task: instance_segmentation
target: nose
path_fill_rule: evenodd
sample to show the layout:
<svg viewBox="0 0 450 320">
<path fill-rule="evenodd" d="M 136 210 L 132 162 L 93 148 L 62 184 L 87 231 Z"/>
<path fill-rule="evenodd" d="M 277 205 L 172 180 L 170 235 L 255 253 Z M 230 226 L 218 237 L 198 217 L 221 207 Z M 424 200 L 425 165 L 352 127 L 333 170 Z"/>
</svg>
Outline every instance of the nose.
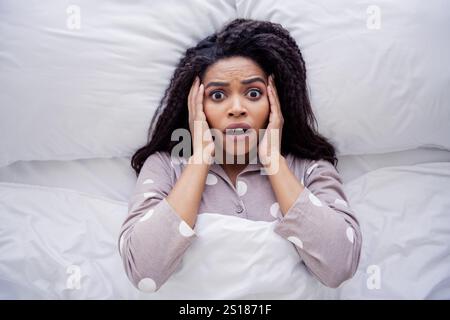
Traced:
<svg viewBox="0 0 450 320">
<path fill-rule="evenodd" d="M 242 104 L 239 98 L 237 97 L 232 101 L 232 105 L 228 112 L 228 115 L 232 117 L 236 117 L 248 115 L 246 109 Z"/>
</svg>

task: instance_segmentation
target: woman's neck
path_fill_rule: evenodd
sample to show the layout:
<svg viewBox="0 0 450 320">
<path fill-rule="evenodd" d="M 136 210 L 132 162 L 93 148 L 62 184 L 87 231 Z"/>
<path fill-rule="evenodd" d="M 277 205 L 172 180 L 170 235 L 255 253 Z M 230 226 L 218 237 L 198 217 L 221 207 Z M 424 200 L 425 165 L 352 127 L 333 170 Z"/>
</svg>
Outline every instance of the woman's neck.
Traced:
<svg viewBox="0 0 450 320">
<path fill-rule="evenodd" d="M 235 185 L 236 187 L 236 180 L 239 173 L 243 171 L 248 164 L 244 163 L 246 164 L 223 164 L 221 165 L 223 169 L 230 179 L 234 186 Z"/>
<path fill-rule="evenodd" d="M 244 163 L 238 163 L 237 158 L 238 157 L 233 157 L 233 161 L 230 162 L 232 163 L 227 163 L 225 155 L 224 155 L 223 159 L 224 159 L 223 163 L 221 165 L 223 169 L 230 179 L 232 183 L 236 186 L 236 181 L 237 175 L 245 169 L 249 163 L 249 156 L 250 155 L 246 154 Z M 241 162 L 243 161 L 238 161 Z"/>
</svg>

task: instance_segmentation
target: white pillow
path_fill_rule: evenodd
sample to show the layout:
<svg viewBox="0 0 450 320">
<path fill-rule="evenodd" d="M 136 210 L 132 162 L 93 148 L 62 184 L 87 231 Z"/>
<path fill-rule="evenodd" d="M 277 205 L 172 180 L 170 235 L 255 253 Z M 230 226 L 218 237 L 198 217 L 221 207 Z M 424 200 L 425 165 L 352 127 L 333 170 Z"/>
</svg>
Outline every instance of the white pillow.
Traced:
<svg viewBox="0 0 450 320">
<path fill-rule="evenodd" d="M 176 65 L 186 49 L 218 29 L 229 20 L 234 19 L 236 13 L 234 0 L 222 0 L 212 3 L 201 0 L 117 1 L 110 0 L 62 2 L 31 0 L 2 0 L 0 14 L 0 167 L 18 160 L 63 160 L 102 157 L 128 157 L 146 142 L 147 131 L 154 111 L 163 95 Z"/>
<path fill-rule="evenodd" d="M 271 0 L 237 0 L 238 15 L 247 18 L 268 20 L 281 23 L 295 38 L 302 52 L 306 65 L 312 105 L 319 124 L 319 131 L 332 141 L 340 155 L 379 153 L 404 150 L 425 145 L 450 149 L 450 43 L 449 39 L 450 13 L 447 0 L 427 2 L 416 0 L 378 1 L 364 0 L 360 1 L 348 0 L 338 1 L 320 0 L 316 1 L 302 0 L 275 1 Z"/>
<path fill-rule="evenodd" d="M 292 34 L 299 44 L 307 65 L 313 107 L 319 123 L 319 130 L 336 145 L 338 154 L 362 154 L 404 150 L 422 145 L 430 145 L 450 149 L 450 92 L 446 88 L 450 79 L 450 47 L 445 34 L 450 28 L 450 16 L 445 0 L 428 3 L 407 0 L 392 2 L 386 0 L 377 2 L 381 19 L 380 29 L 369 29 L 366 24 L 377 27 L 367 13 L 373 1 L 315 1 L 223 0 L 211 2 L 201 1 L 161 0 L 149 2 L 118 2 L 111 0 L 90 1 L 80 0 L 73 5 L 33 0 L 3 0 L 0 12 L 0 144 L 0 167 L 18 160 L 63 160 L 102 157 L 129 157 L 146 142 L 147 128 L 177 63 L 186 50 L 236 17 L 246 17 L 282 23 Z"/>
</svg>

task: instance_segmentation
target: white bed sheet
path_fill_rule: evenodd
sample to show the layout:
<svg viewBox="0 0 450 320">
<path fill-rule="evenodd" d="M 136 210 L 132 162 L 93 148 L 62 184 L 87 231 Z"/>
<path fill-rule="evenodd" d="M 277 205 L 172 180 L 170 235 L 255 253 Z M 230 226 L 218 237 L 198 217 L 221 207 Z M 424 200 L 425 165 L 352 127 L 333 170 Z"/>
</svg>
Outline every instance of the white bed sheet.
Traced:
<svg viewBox="0 0 450 320">
<path fill-rule="evenodd" d="M 246 235 L 253 242 L 243 248 L 240 241 L 221 241 L 221 237 L 234 238 L 239 232 L 238 227 L 223 227 L 232 217 L 218 215 L 213 219 L 223 219 L 224 223 L 200 224 L 200 233 L 206 235 L 203 245 L 193 246 L 182 266 L 161 291 L 149 296 L 136 291 L 125 277 L 117 249 L 117 238 L 120 225 L 126 214 L 126 202 L 66 189 L 9 183 L 0 183 L 0 289 L 0 298 L 12 299 L 16 298 L 107 299 L 151 299 L 168 298 L 187 299 L 191 297 L 218 298 L 273 298 L 276 292 L 258 292 L 251 284 L 260 283 L 262 273 L 270 283 L 272 274 L 257 272 L 247 274 L 243 284 L 238 272 L 243 263 L 236 263 L 232 273 L 227 274 L 227 282 L 221 282 L 224 271 L 217 263 L 235 252 L 253 254 L 256 248 L 263 247 L 268 249 L 259 251 L 254 270 L 263 271 L 273 260 L 273 245 L 264 247 L 262 242 L 272 238 L 260 237 L 261 231 L 267 233 L 262 223 L 239 219 L 244 226 L 262 225 Z M 334 292 L 317 285 L 303 270 L 301 275 L 308 284 L 293 292 L 288 286 L 272 287 L 282 295 L 292 298 L 332 298 L 349 299 L 412 298 L 449 299 L 450 293 L 450 161 L 380 168 L 362 175 L 345 184 L 345 190 L 361 224 L 363 239 L 361 261 L 356 275 Z M 214 288 L 200 284 L 203 280 L 220 282 L 225 289 L 219 292 Z M 80 270 L 80 287 L 74 289 L 73 275 Z M 223 251 L 215 250 L 213 254 L 208 254 L 218 242 L 224 243 Z M 208 273 L 193 273 L 188 270 L 201 270 L 208 266 Z M 298 281 L 298 272 L 291 275 Z M 294 264 L 282 265 L 288 269 Z M 204 260 L 193 258 L 201 255 Z"/>
<path fill-rule="evenodd" d="M 70 189 L 119 201 L 128 201 L 133 190 L 136 179 L 135 173 L 130 166 L 130 158 L 99 158 L 68 161 L 20 161 L 5 167 L 0 167 L 0 182 L 9 182 Z M 450 151 L 434 148 L 420 148 L 404 151 L 381 154 L 339 156 L 338 169 L 345 184 L 370 171 L 385 167 L 392 166 L 410 165 L 433 162 L 450 162 Z"/>
</svg>

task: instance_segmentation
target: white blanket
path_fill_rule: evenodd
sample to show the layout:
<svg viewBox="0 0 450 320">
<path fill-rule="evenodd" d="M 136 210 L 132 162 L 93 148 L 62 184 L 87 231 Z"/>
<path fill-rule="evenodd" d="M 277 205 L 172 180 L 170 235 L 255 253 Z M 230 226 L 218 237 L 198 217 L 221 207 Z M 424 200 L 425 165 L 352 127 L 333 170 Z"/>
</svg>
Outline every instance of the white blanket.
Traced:
<svg viewBox="0 0 450 320">
<path fill-rule="evenodd" d="M 196 227 L 199 238 L 187 251 L 179 268 L 160 290 L 153 294 L 143 294 L 136 290 L 126 278 L 116 245 L 119 228 L 127 213 L 127 202 L 115 201 L 69 190 L 0 182 L 0 298 L 75 299 L 268 299 L 426 298 L 450 298 L 450 163 L 431 163 L 421 165 L 385 168 L 373 171 L 349 183 L 345 187 L 352 205 L 360 221 L 363 234 L 363 246 L 360 266 L 354 278 L 346 282 L 338 289 L 325 288 L 308 272 L 292 245 L 272 232 L 273 223 L 251 221 L 234 217 L 211 214 L 199 215 Z"/>
<path fill-rule="evenodd" d="M 332 298 L 337 296 L 336 292 L 321 285 L 306 269 L 292 243 L 273 232 L 274 223 L 248 220 L 237 217 L 218 214 L 203 214 L 198 216 L 198 220 L 196 224 L 198 239 L 185 253 L 182 264 L 177 272 L 155 293 L 147 296 L 152 299 L 184 299 L 188 297 L 194 299 L 283 299 Z"/>
</svg>

